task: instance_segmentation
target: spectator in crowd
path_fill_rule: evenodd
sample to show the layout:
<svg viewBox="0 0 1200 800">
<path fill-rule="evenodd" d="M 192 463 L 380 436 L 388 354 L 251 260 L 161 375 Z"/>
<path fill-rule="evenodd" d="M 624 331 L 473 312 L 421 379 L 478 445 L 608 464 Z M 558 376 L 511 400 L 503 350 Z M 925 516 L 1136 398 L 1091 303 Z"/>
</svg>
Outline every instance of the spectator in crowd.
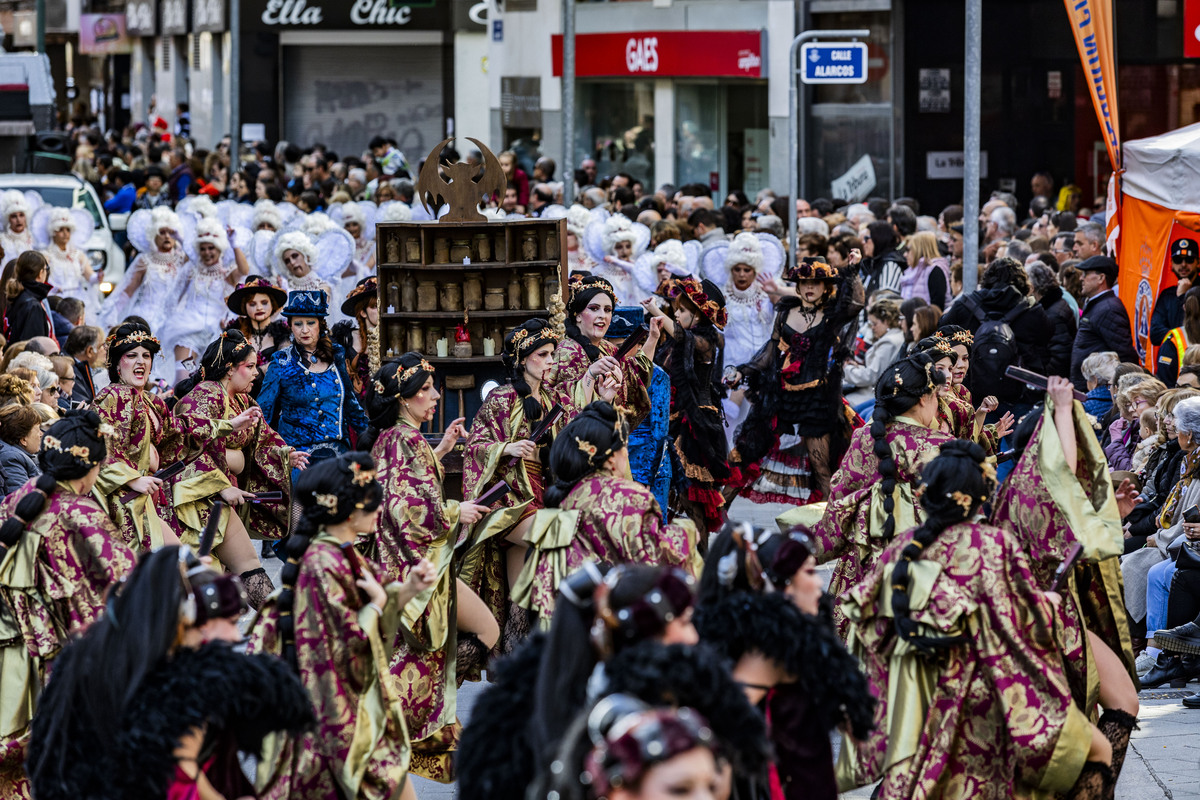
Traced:
<svg viewBox="0 0 1200 800">
<path fill-rule="evenodd" d="M 1066 377 L 1070 374 L 1072 348 L 1077 331 L 1078 317 L 1064 297 L 1064 293 L 1053 270 L 1041 261 L 1035 261 L 1025 266 L 1034 298 L 1045 312 L 1051 326 L 1052 333 L 1048 349 L 1049 355 L 1046 365 L 1047 374 Z"/>
<path fill-rule="evenodd" d="M 3 286 L 9 302 L 4 317 L 4 333 L 8 341 L 18 341 L 30 339 L 36 336 L 51 336 L 53 332 L 48 306 L 44 304 L 51 288 L 47 283 L 48 267 L 45 257 L 38 251 L 25 251 L 17 260 L 13 277 Z"/>
<path fill-rule="evenodd" d="M 41 474 L 35 458 L 40 449 L 42 438 L 41 417 L 30 405 L 12 404 L 0 408 L 0 493 L 6 496 L 18 490 L 28 482 Z"/>
<path fill-rule="evenodd" d="M 899 244 L 893 226 L 884 220 L 869 223 L 866 233 L 861 235 L 864 259 L 860 262 L 859 276 L 867 296 L 881 288 L 899 293 L 902 274 L 907 265 L 904 255 L 897 250 Z"/>
<path fill-rule="evenodd" d="M 902 298 L 919 297 L 940 308 L 946 306 L 949 280 L 948 260 L 939 252 L 936 234 L 923 231 L 910 234 L 904 254 L 908 266 L 900 278 L 900 293 Z M 904 205 L 898 209 L 909 210 Z"/>
<path fill-rule="evenodd" d="M 868 323 L 873 339 L 861 362 L 853 361 L 846 364 L 843 374 L 843 385 L 847 401 L 863 414 L 866 409 L 865 404 L 873 405 L 875 384 L 884 368 L 903 356 L 905 348 L 905 338 L 900 326 L 900 305 L 895 299 L 882 299 L 875 302 L 868 309 Z"/>
<path fill-rule="evenodd" d="M 1079 227 L 1075 233 L 1073 247 L 1074 258 L 1085 261 L 1093 257 L 1102 255 L 1104 250 L 1105 236 L 1105 230 L 1102 225 L 1090 222 Z"/>
<path fill-rule="evenodd" d="M 1113 402 L 1111 387 L 1115 370 L 1120 362 L 1116 352 L 1102 351 L 1088 355 L 1081 364 L 1081 371 L 1086 381 L 1087 397 L 1083 405 L 1085 411 L 1097 420 L 1103 418 L 1110 412 Z"/>
<path fill-rule="evenodd" d="M 402 152 L 398 150 L 394 141 L 389 140 L 377 135 L 373 137 L 368 146 L 381 173 L 388 177 L 411 177 L 408 161 Z"/>
<path fill-rule="evenodd" d="M 172 201 L 169 192 L 164 190 L 165 176 L 161 167 L 156 165 L 146 168 L 145 179 L 143 190 L 135 205 L 136 209 L 152 209 L 159 206 L 170 205 Z"/>
<path fill-rule="evenodd" d="M 104 203 L 104 209 L 107 214 L 123 214 L 131 212 L 137 200 L 137 187 L 135 186 L 133 174 L 127 170 L 114 170 L 108 174 L 110 185 L 114 190 L 112 197 Z"/>
<path fill-rule="evenodd" d="M 1174 241 L 1171 246 L 1171 269 L 1177 280 L 1175 286 L 1165 288 L 1160 293 L 1155 303 L 1150 326 L 1150 342 L 1156 346 L 1163 345 L 1170 331 L 1184 326 L 1184 297 L 1192 286 L 1197 274 L 1200 270 L 1200 247 L 1194 239 L 1181 238 Z"/>
<path fill-rule="evenodd" d="M 1125 306 L 1112 290 L 1118 275 L 1118 265 L 1112 258 L 1096 255 L 1083 262 L 1078 266 L 1083 275 L 1082 290 L 1086 299 L 1073 346 L 1071 364 L 1071 380 L 1081 392 L 1087 387 L 1081 369 L 1082 361 L 1093 352 L 1114 351 L 1122 361 L 1135 362 L 1139 360 L 1133 345 L 1131 325 Z"/>
<path fill-rule="evenodd" d="M 167 180 L 170 200 L 173 206 L 188 195 L 190 186 L 197 179 L 188 161 L 186 151 L 181 148 L 176 148 L 171 151 L 169 165 L 171 170 Z"/>
<path fill-rule="evenodd" d="M 107 355 L 107 349 L 104 339 L 104 331 L 98 327 L 82 325 L 74 328 L 66 339 L 65 352 L 73 360 L 74 382 L 71 398 L 72 402 L 89 404 L 94 400 L 97 389 L 93 375 L 93 370 L 99 370 L 105 366 Z"/>
</svg>

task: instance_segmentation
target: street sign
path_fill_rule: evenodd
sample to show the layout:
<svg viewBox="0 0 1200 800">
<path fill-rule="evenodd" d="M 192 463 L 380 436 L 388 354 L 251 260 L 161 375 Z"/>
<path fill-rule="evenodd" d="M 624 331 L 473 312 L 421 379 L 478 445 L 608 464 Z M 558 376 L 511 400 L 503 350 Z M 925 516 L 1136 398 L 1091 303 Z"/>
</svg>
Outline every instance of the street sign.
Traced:
<svg viewBox="0 0 1200 800">
<path fill-rule="evenodd" d="M 802 45 L 799 71 L 802 82 L 806 84 L 858 84 L 866 82 L 868 75 L 868 48 L 865 42 L 809 42 Z"/>
</svg>

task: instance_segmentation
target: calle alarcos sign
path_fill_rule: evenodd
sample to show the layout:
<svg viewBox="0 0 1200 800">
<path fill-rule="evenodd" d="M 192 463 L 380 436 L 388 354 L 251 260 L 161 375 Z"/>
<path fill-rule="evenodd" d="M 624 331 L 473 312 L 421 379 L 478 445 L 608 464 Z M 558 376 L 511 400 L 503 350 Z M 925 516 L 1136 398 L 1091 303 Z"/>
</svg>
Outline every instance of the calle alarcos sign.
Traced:
<svg viewBox="0 0 1200 800">
<path fill-rule="evenodd" d="M 765 49 L 765 31 L 670 31 L 576 34 L 576 76 L 583 77 L 651 76 L 670 77 L 691 76 L 761 78 L 767 77 L 764 59 Z M 552 39 L 553 75 L 562 76 L 562 37 L 556 34 Z"/>
<path fill-rule="evenodd" d="M 242 6 L 253 5 L 253 11 L 244 17 L 249 26 L 263 30 L 330 30 L 399 27 L 437 28 L 448 23 L 450 3 L 445 0 L 418 0 L 414 2 L 400 2 L 394 0 L 303 0 L 252 0 Z"/>
</svg>

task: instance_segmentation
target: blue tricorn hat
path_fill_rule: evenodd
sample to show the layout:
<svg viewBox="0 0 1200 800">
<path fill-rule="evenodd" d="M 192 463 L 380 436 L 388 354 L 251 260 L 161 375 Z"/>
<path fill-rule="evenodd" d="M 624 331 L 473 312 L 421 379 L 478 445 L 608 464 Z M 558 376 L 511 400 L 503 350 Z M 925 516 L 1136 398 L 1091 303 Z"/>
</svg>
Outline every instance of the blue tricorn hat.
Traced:
<svg viewBox="0 0 1200 800">
<path fill-rule="evenodd" d="M 324 318 L 328 316 L 328 299 L 326 293 L 322 290 L 307 290 L 303 291 L 290 291 L 287 304 L 280 312 L 283 317 L 305 317 Z"/>
</svg>

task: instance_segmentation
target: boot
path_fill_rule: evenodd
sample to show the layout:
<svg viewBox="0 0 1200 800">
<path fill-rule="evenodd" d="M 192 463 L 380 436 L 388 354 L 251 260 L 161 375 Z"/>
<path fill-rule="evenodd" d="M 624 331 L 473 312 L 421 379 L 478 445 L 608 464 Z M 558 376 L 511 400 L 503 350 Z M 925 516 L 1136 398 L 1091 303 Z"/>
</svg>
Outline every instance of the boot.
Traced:
<svg viewBox="0 0 1200 800">
<path fill-rule="evenodd" d="M 1176 653 L 1200 655 L 1200 626 L 1193 621 L 1186 624 L 1165 630 L 1160 630 L 1154 633 L 1155 644 L 1163 649 Z"/>
<path fill-rule="evenodd" d="M 1119 779 L 1129 743 L 1132 730 L 1137 729 L 1137 718 L 1121 709 L 1108 709 L 1101 715 L 1097 726 L 1101 732 L 1109 741 L 1112 747 L 1111 771 L 1114 783 Z"/>
<path fill-rule="evenodd" d="M 262 605 L 273 592 L 275 588 L 264 568 L 260 567 L 241 573 L 240 578 L 245 589 L 249 605 L 256 611 L 260 609 Z"/>
<path fill-rule="evenodd" d="M 1076 783 L 1065 796 L 1066 800 L 1107 800 L 1113 797 L 1115 782 L 1112 771 L 1109 766 L 1099 762 L 1086 761 Z"/>
<path fill-rule="evenodd" d="M 484 668 L 487 660 L 488 650 L 475 633 L 459 631 L 457 640 L 456 674 L 460 681 L 470 673 Z"/>
<path fill-rule="evenodd" d="M 505 656 L 514 652 L 530 634 L 534 617 L 534 613 L 514 603 L 510 602 L 501 636 L 493 652 L 494 656 Z"/>
<path fill-rule="evenodd" d="M 1200 709 L 1200 692 L 1182 699 L 1182 705 L 1187 708 L 1194 709 Z"/>
<path fill-rule="evenodd" d="M 1187 683 L 1183 676 L 1183 660 L 1181 656 L 1168 653 L 1164 651 L 1158 657 L 1154 666 L 1140 681 L 1142 689 L 1153 689 L 1168 683 L 1174 688 L 1181 688 Z"/>
</svg>

